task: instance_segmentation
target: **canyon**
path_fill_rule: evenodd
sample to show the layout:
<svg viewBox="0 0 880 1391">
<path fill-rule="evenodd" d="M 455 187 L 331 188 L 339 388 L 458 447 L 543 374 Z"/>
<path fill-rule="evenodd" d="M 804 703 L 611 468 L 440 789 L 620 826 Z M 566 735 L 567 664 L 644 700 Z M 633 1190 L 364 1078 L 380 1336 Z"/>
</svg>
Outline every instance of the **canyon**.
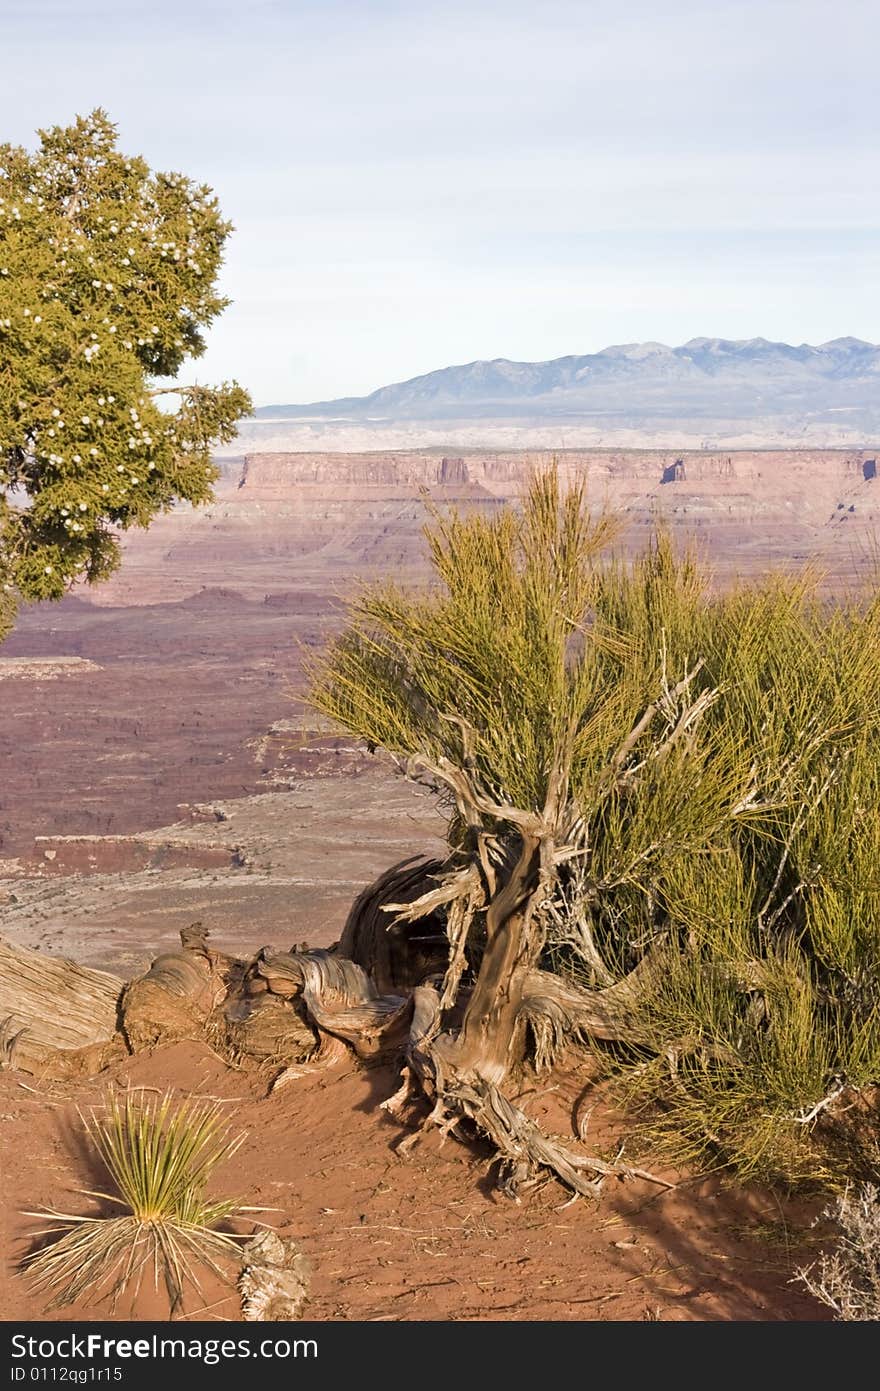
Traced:
<svg viewBox="0 0 880 1391">
<path fill-rule="evenodd" d="M 263 946 L 331 945 L 360 889 L 395 861 L 442 847 L 445 822 L 428 790 L 401 777 L 390 761 L 342 736 L 307 709 L 303 660 L 344 622 L 344 602 L 359 582 L 383 575 L 420 585 L 429 578 L 422 528 L 432 509 L 495 509 L 518 498 L 532 470 L 556 460 L 565 478 L 585 478 L 593 505 L 621 514 L 620 549 L 635 554 L 659 524 L 699 546 L 719 586 L 759 575 L 770 566 L 819 568 L 828 594 L 842 594 L 872 578 L 880 489 L 873 450 L 451 450 L 260 453 L 225 457 L 214 502 L 198 511 L 182 506 L 126 539 L 122 569 L 102 587 L 24 611 L 0 658 L 0 935 L 17 945 L 133 977 L 198 921 L 219 951 L 251 955 Z M 250 1202 L 279 1204 L 317 1269 L 309 1315 L 318 1318 L 814 1319 L 823 1311 L 790 1281 L 795 1263 L 811 1259 L 815 1204 L 785 1205 L 757 1189 L 731 1195 L 714 1176 L 657 1193 L 637 1186 L 561 1214 L 553 1187 L 513 1210 L 489 1196 L 480 1149 L 426 1142 L 407 1166 L 393 1155 L 400 1131 L 375 1105 L 396 1087 L 395 1069 L 346 1067 L 267 1096 L 264 1078 L 229 1069 L 211 1050 L 182 1043 L 126 1059 L 111 1071 L 116 1086 L 202 1087 L 231 1098 L 235 1120 L 256 1133 L 237 1181 Z M 42 1317 L 14 1267 L 30 1230 L 20 1211 L 81 1184 L 75 1157 L 66 1158 L 59 1125 L 99 1098 L 108 1077 L 60 1085 L 2 1070 L 6 1165 L 0 1307 L 6 1317 Z M 526 1086 L 526 1104 L 551 1131 L 567 1132 L 583 1081 L 563 1070 L 548 1088 Z M 590 1135 L 615 1152 L 628 1136 L 625 1120 L 600 1096 Z M 226 1288 L 217 1283 L 217 1315 L 239 1316 Z M 333 1209 L 327 1207 L 327 1173 L 334 1174 Z"/>
<path fill-rule="evenodd" d="M 184 506 L 158 519 L 149 531 L 128 533 L 121 571 L 104 586 L 24 611 L 0 658 L 0 921 L 4 933 L 26 945 L 82 955 L 94 964 L 134 967 L 194 917 L 210 919 L 231 951 L 291 935 L 318 945 L 335 940 L 357 890 L 390 863 L 438 843 L 444 828 L 426 793 L 319 722 L 304 702 L 303 658 L 342 625 L 345 599 L 360 581 L 382 575 L 421 585 L 428 577 L 422 529 L 432 508 L 495 509 L 517 498 L 532 471 L 556 460 L 564 478 L 585 478 L 594 509 L 610 508 L 622 517 L 621 549 L 634 554 L 660 524 L 696 544 L 720 585 L 760 574 L 770 566 L 819 568 L 826 591 L 840 594 L 871 579 L 875 563 L 874 537 L 880 520 L 880 480 L 872 450 L 643 451 L 422 451 L 257 453 L 225 460 L 213 503 L 199 510 Z"/>
<path fill-rule="evenodd" d="M 760 573 L 773 563 L 788 566 L 811 558 L 828 571 L 828 584 L 838 589 L 865 571 L 866 549 L 880 519 L 877 449 L 671 450 L 531 450 L 426 450 L 257 452 L 221 460 L 225 475 L 212 505 L 197 512 L 181 508 L 129 542 L 122 570 L 110 583 L 89 594 L 89 601 L 103 606 L 191 598 L 208 590 L 227 590 L 230 609 L 241 598 L 290 608 L 315 640 L 315 623 L 332 595 L 342 595 L 355 577 L 385 573 L 413 579 L 426 574 L 422 529 L 431 507 L 494 508 L 518 497 L 532 472 L 556 463 L 564 479 L 584 479 L 592 509 L 615 511 L 624 523 L 622 546 L 637 550 L 651 530 L 661 524 L 704 547 L 720 580 Z M 203 603 L 222 602 L 218 593 Z"/>
</svg>

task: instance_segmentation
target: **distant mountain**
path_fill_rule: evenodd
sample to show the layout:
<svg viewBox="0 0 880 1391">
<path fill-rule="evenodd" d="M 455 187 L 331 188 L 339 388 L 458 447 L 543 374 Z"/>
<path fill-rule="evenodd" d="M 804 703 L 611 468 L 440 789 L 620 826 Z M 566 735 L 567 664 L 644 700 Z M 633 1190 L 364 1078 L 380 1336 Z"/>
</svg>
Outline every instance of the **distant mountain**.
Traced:
<svg viewBox="0 0 880 1391">
<path fill-rule="evenodd" d="M 532 363 L 498 359 L 448 367 L 379 389 L 366 396 L 300 405 L 267 406 L 256 410 L 254 423 L 300 421 L 364 423 L 514 421 L 526 424 L 556 423 L 629 429 L 689 429 L 709 433 L 734 427 L 737 422 L 761 422 L 769 434 L 819 426 L 876 436 L 880 431 L 880 346 L 845 336 L 817 346 L 779 343 L 760 338 L 741 340 L 696 337 L 678 348 L 652 342 L 609 347 L 597 353 Z"/>
</svg>

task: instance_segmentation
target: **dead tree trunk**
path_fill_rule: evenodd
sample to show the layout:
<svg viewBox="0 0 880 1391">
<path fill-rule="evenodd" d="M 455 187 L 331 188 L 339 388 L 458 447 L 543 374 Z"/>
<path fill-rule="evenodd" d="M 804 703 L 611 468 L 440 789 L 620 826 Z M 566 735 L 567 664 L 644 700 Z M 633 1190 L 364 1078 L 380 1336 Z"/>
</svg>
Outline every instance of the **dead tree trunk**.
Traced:
<svg viewBox="0 0 880 1391">
<path fill-rule="evenodd" d="M 489 902 L 485 915 L 486 943 L 477 978 L 466 1006 L 460 1032 L 454 1039 L 443 1035 L 442 1050 L 445 1062 L 465 1074 L 476 1073 L 489 1082 L 500 1084 L 515 1060 L 516 1035 L 521 1032 L 520 1014 L 525 983 L 540 954 L 543 936 L 537 931 L 533 909 L 540 876 L 540 842 L 537 835 L 524 832 L 520 852 L 508 879 Z"/>
<path fill-rule="evenodd" d="M 118 1046 L 119 1007 L 124 981 L 108 973 L 84 967 L 69 960 L 27 950 L 0 939 L 0 1064 L 33 1072 L 48 1068 L 57 1071 L 94 1070 Z"/>
</svg>

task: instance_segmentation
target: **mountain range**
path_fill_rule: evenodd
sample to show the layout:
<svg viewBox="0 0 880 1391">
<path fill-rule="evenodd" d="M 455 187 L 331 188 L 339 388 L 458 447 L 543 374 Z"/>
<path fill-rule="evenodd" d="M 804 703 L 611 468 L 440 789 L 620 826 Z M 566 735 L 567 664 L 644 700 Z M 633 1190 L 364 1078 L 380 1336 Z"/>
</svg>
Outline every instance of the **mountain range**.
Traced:
<svg viewBox="0 0 880 1391">
<path fill-rule="evenodd" d="M 880 421 L 880 346 L 847 336 L 818 345 L 792 345 L 760 339 L 695 338 L 677 348 L 654 342 L 613 346 L 592 354 L 567 356 L 543 362 L 519 362 L 501 358 L 451 366 L 384 387 L 366 395 L 307 404 L 266 406 L 256 410 L 256 419 L 344 419 L 366 421 L 528 419 L 532 420 L 623 421 L 630 425 L 657 420 L 728 421 L 770 417 L 801 417 L 806 421 L 840 414 L 849 418 L 838 423 L 876 430 Z"/>
</svg>

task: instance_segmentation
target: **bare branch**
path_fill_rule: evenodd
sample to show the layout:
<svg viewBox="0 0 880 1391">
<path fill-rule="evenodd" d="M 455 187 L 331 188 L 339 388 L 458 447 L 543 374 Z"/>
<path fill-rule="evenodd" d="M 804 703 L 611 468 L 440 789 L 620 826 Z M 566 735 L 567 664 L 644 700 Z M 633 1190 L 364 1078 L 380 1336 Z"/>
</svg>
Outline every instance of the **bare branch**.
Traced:
<svg viewBox="0 0 880 1391">
<path fill-rule="evenodd" d="M 671 691 L 667 691 L 648 706 L 632 730 L 611 759 L 611 768 L 616 774 L 621 771 L 627 759 L 652 723 L 656 715 L 664 711 L 664 706 L 686 694 L 693 679 L 703 667 L 704 662 L 702 658 L 697 664 Z"/>
<path fill-rule="evenodd" d="M 510 804 L 494 802 L 478 789 L 469 773 L 442 756 L 434 760 L 423 754 L 416 754 L 409 759 L 407 766 L 408 775 L 413 777 L 420 768 L 442 782 L 453 792 L 460 815 L 469 826 L 476 828 L 480 825 L 480 816 L 486 816 L 515 825 L 525 833 L 540 834 L 545 831 L 544 819 L 536 813 L 525 811 Z"/>
</svg>

